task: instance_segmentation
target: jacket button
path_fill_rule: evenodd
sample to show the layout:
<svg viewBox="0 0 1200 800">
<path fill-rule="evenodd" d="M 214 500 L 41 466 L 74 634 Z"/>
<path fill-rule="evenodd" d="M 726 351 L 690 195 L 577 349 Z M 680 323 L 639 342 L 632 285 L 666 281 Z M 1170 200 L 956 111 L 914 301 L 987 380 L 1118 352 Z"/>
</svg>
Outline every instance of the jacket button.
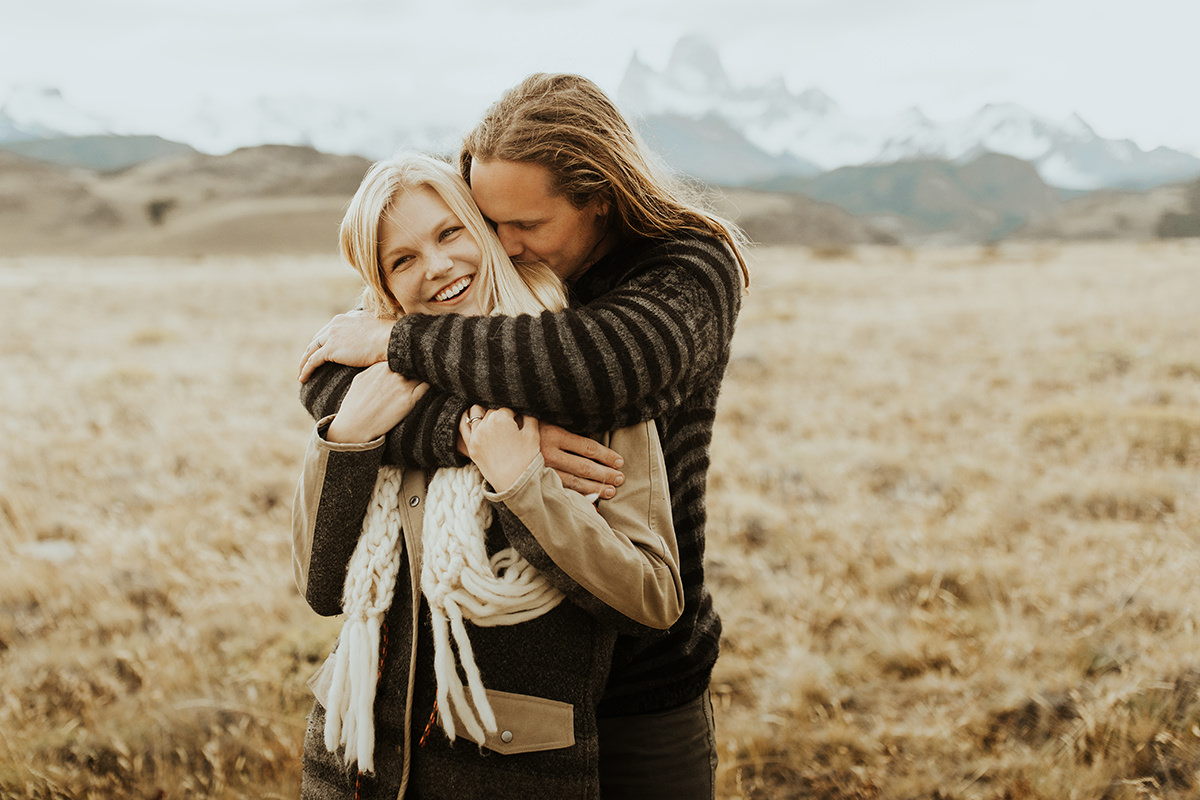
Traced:
<svg viewBox="0 0 1200 800">
<path fill-rule="evenodd" d="M 410 507 L 414 507 L 418 506 L 420 502 L 420 498 L 418 496 L 414 496 L 409 499 L 409 503 Z"/>
<path fill-rule="evenodd" d="M 503 743 L 510 743 L 513 739 L 513 732 L 506 730 L 501 733 L 500 738 Z"/>
</svg>

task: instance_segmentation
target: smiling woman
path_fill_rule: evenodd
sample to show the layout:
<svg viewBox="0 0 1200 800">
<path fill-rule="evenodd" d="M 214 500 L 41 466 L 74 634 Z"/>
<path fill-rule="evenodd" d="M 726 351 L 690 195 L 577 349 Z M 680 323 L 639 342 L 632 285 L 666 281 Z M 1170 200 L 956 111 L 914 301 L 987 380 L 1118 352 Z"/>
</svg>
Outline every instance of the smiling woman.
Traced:
<svg viewBox="0 0 1200 800">
<path fill-rule="evenodd" d="M 481 314 L 483 307 L 478 300 L 479 292 L 473 291 L 475 278 L 480 268 L 481 252 L 475 240 L 436 192 L 426 186 L 401 195 L 384 215 L 380 226 L 379 265 L 384 274 L 384 284 L 392 298 L 404 313 L 444 313 Z"/>
<path fill-rule="evenodd" d="M 382 361 L 357 373 L 337 412 L 318 421 L 308 448 L 293 513 L 293 564 L 297 585 L 315 612 L 345 617 L 339 644 L 310 683 L 317 697 L 304 746 L 303 797 L 312 800 L 414 796 L 426 798 L 550 796 L 593 799 L 599 796 L 597 711 L 619 632 L 643 635 L 669 628 L 682 614 L 684 598 L 663 455 L 654 423 L 637 423 L 598 437 L 628 456 L 620 497 L 602 502 L 567 489 L 540 455 L 540 423 L 507 409 L 470 405 L 456 431 L 471 465 L 428 470 L 382 466 L 384 435 L 408 415 L 428 387 L 391 371 Z M 563 285 L 545 265 L 513 266 L 471 199 L 466 182 L 446 163 L 415 155 L 377 164 L 368 172 L 342 222 L 342 253 L 365 282 L 363 306 L 391 320 L 412 315 L 529 315 L 565 307 Z"/>
</svg>

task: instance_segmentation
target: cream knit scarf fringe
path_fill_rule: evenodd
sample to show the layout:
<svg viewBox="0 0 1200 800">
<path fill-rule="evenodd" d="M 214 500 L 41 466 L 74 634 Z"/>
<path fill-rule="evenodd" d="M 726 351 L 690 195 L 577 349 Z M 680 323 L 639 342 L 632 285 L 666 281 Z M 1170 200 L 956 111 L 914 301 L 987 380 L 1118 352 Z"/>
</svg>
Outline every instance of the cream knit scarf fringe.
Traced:
<svg viewBox="0 0 1200 800">
<path fill-rule="evenodd" d="M 473 655 L 464 619 L 480 626 L 512 625 L 538 617 L 559 604 L 564 597 L 512 547 L 487 557 L 485 538 L 492 519 L 491 505 L 484 496 L 485 481 L 474 464 L 459 468 L 439 469 L 428 487 L 422 542 L 421 589 L 431 610 L 437 700 L 443 727 L 451 741 L 456 737 L 455 716 L 463 722 L 468 736 L 479 744 L 498 727 Z M 326 710 L 325 743 L 330 752 L 343 745 L 347 764 L 357 761 L 361 772 L 373 772 L 374 720 L 373 714 L 382 619 L 391 605 L 403 547 L 400 511 L 402 470 L 384 466 L 379 473 L 358 544 L 349 562 L 343 597 L 344 625 L 334 657 L 334 672 Z M 470 694 L 468 699 L 456 665 L 450 639 L 452 633 Z"/>
</svg>

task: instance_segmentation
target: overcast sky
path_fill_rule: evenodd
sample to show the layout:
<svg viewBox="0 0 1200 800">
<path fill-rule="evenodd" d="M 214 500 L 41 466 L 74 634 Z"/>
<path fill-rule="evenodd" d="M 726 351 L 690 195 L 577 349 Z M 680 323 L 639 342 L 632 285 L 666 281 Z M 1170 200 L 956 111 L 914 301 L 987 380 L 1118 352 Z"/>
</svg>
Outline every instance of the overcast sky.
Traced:
<svg viewBox="0 0 1200 800">
<path fill-rule="evenodd" d="M 759 83 L 781 74 L 793 91 L 820 87 L 853 116 L 885 114 L 916 106 L 937 120 L 964 115 L 989 102 L 1018 102 L 1039 113 L 1061 118 L 1077 112 L 1103 136 L 1135 138 L 1144 148 L 1164 144 L 1200 154 L 1200 105 L 1196 101 L 1200 61 L 1200 1 L 1184 0 L 609 0 L 0 0 L 0 103 L 14 84 L 58 87 L 69 102 L 148 129 L 195 106 L 201 96 L 242 100 L 263 95 L 329 97 L 393 103 L 397 113 L 467 125 L 505 88 L 533 70 L 586 73 L 613 94 L 634 52 L 653 68 L 664 67 L 673 44 L 686 33 L 706 34 L 717 46 L 734 84 Z"/>
</svg>

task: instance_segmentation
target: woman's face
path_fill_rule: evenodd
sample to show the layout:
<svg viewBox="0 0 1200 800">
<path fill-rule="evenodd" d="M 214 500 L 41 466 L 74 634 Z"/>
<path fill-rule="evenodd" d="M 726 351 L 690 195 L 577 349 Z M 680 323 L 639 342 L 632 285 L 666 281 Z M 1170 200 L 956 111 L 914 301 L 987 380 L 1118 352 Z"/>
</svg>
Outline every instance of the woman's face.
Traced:
<svg viewBox="0 0 1200 800">
<path fill-rule="evenodd" d="M 456 313 L 470 315 L 482 315 L 483 280 L 476 282 L 481 262 L 480 249 L 462 223 L 437 193 L 428 186 L 401 194 L 385 211 L 380 222 L 378 256 L 385 284 L 405 314 L 437 314 Z"/>
</svg>

